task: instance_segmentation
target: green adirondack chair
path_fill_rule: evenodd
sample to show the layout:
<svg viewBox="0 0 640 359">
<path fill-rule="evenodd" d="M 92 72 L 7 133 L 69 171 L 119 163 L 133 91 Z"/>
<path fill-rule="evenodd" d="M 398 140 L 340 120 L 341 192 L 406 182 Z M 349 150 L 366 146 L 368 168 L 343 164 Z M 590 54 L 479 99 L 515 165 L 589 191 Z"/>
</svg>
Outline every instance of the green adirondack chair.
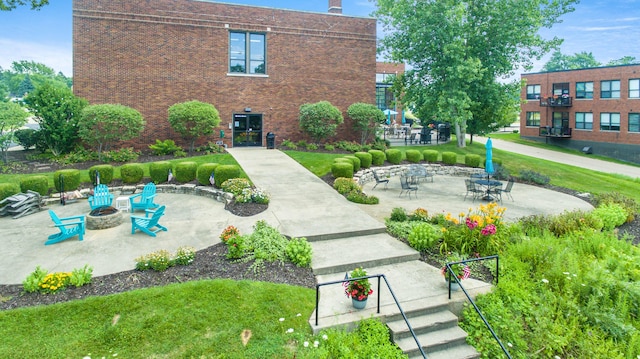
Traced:
<svg viewBox="0 0 640 359">
<path fill-rule="evenodd" d="M 83 215 L 60 218 L 51 210 L 48 211 L 55 225 L 60 231 L 60 232 L 49 236 L 47 242 L 46 240 L 45 245 L 53 244 L 75 236 L 79 236 L 79 241 L 82 241 L 85 233 L 85 216 Z"/>
<path fill-rule="evenodd" d="M 114 195 L 110 193 L 108 187 L 103 184 L 98 184 L 94 189 L 93 195 L 89 196 L 88 200 L 91 210 L 101 207 L 107 207 L 111 206 L 114 199 Z"/>
<path fill-rule="evenodd" d="M 153 237 L 156 237 L 156 233 L 160 231 L 167 231 L 168 229 L 158 223 L 159 219 L 164 215 L 165 207 L 164 205 L 155 210 L 145 210 L 145 216 L 131 216 L 132 225 L 132 229 L 131 233 L 134 234 L 137 229 Z"/>
<path fill-rule="evenodd" d="M 151 182 L 145 185 L 141 193 L 135 194 L 129 197 L 131 210 L 133 212 L 136 210 L 147 210 L 160 207 L 154 201 L 156 193 L 156 188 L 155 183 Z"/>
</svg>

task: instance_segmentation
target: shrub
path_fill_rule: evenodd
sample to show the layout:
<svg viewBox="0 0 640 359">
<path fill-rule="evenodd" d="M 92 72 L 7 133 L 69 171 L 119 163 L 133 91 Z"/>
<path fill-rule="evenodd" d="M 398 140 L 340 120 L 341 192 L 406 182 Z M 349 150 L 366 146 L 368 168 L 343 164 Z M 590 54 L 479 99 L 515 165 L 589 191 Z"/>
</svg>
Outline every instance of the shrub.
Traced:
<svg viewBox="0 0 640 359">
<path fill-rule="evenodd" d="M 176 164 L 175 169 L 175 177 L 177 182 L 181 183 L 185 183 L 190 182 L 196 179 L 196 174 L 198 166 L 199 165 L 195 162 L 189 161 L 181 162 Z"/>
<path fill-rule="evenodd" d="M 36 266 L 35 271 L 29 274 L 22 284 L 24 289 L 26 293 L 32 293 L 38 291 L 40 287 L 40 284 L 48 272 L 40 267 L 41 266 Z"/>
<path fill-rule="evenodd" d="M 354 172 L 356 172 L 360 170 L 361 166 L 361 162 L 359 158 L 353 155 L 349 155 L 351 156 L 346 156 L 344 157 L 352 161 L 354 169 Z"/>
<path fill-rule="evenodd" d="M 434 150 L 424 150 L 423 152 L 423 156 L 425 161 L 430 163 L 434 163 L 438 161 L 439 153 L 438 151 Z"/>
<path fill-rule="evenodd" d="M 197 180 L 200 185 L 210 185 L 210 178 L 213 173 L 215 179 L 215 169 L 220 165 L 217 163 L 203 163 L 198 166 L 196 176 Z"/>
<path fill-rule="evenodd" d="M 290 140 L 286 139 L 282 141 L 282 146 L 288 149 L 294 150 L 297 149 L 298 146 L 293 142 Z"/>
<path fill-rule="evenodd" d="M 549 183 L 551 179 L 547 176 L 530 170 L 523 170 L 521 171 L 520 172 L 520 177 L 523 181 L 531 183 L 533 183 L 541 185 L 545 185 Z"/>
<path fill-rule="evenodd" d="M 372 161 L 372 156 L 370 153 L 366 152 L 356 152 L 354 155 L 359 159 L 361 164 L 361 168 L 367 168 L 371 167 Z"/>
<path fill-rule="evenodd" d="M 357 152 L 362 150 L 361 145 L 357 143 L 348 141 L 340 141 L 335 144 L 336 147 L 345 151 L 352 152 Z"/>
<path fill-rule="evenodd" d="M 407 220 L 408 218 L 407 214 L 404 208 L 400 207 L 395 207 L 397 208 L 393 208 L 390 217 L 391 221 L 402 222 Z"/>
<path fill-rule="evenodd" d="M 427 210 L 423 208 L 418 208 L 412 212 L 409 216 L 409 220 L 414 221 L 422 221 L 426 222 L 430 220 L 429 215 Z"/>
<path fill-rule="evenodd" d="M 334 162 L 331 167 L 331 171 L 334 178 L 346 177 L 347 178 L 353 178 L 354 171 L 353 164 L 353 163 L 338 162 Z"/>
<path fill-rule="evenodd" d="M 130 163 L 120 166 L 120 175 L 123 183 L 128 184 L 133 184 L 141 182 L 142 178 L 143 178 L 144 172 L 142 164 L 138 163 Z"/>
<path fill-rule="evenodd" d="M 172 164 L 167 161 L 156 161 L 158 162 L 153 162 L 149 164 L 149 169 L 151 181 L 157 184 L 168 182 L 168 176 L 170 171 L 172 171 Z"/>
<path fill-rule="evenodd" d="M 422 223 L 412 228 L 414 229 L 412 231 L 409 235 L 408 238 L 409 245 L 413 248 L 419 251 L 426 251 L 434 247 L 438 242 L 441 237 L 441 231 L 437 229 L 432 225 L 427 223 Z"/>
<path fill-rule="evenodd" d="M 54 185 L 56 189 L 56 192 L 68 191 L 75 190 L 79 187 L 80 183 L 80 171 L 76 169 L 65 169 L 54 172 Z M 62 176 L 65 188 L 61 188 L 61 183 L 60 179 Z"/>
<path fill-rule="evenodd" d="M 49 190 L 48 179 L 46 176 L 39 175 L 37 176 L 33 176 L 21 179 L 20 182 L 20 188 L 21 192 L 25 193 L 30 190 L 38 193 L 41 195 L 47 195 Z"/>
<path fill-rule="evenodd" d="M 345 195 L 350 192 L 354 191 L 361 190 L 361 187 L 350 177 L 340 177 L 335 179 L 333 187 L 336 191 L 342 195 Z"/>
<path fill-rule="evenodd" d="M 36 130 L 29 128 L 24 129 L 19 129 L 13 132 L 18 143 L 26 150 L 36 145 L 37 137 Z"/>
<path fill-rule="evenodd" d="M 465 163 L 466 166 L 476 168 L 480 167 L 480 159 L 481 159 L 480 155 L 474 154 L 466 154 L 464 159 Z"/>
<path fill-rule="evenodd" d="M 567 211 L 551 218 L 549 225 L 549 229 L 555 236 L 560 237 L 570 233 L 580 231 L 589 228 L 599 231 L 603 228 L 603 223 L 601 218 L 593 215 L 589 212 L 581 211 Z"/>
<path fill-rule="evenodd" d="M 73 270 L 69 279 L 69 284 L 76 287 L 80 287 L 87 284 L 90 284 L 92 279 L 93 269 L 90 265 L 86 265 L 82 268 Z"/>
<path fill-rule="evenodd" d="M 386 159 L 386 155 L 385 154 L 382 150 L 373 149 L 368 151 L 368 153 L 370 153 L 372 157 L 372 165 L 376 166 L 380 166 L 383 165 Z"/>
<path fill-rule="evenodd" d="M 445 164 L 451 165 L 455 165 L 457 162 L 457 154 L 453 152 L 443 152 L 442 155 L 442 162 Z"/>
<path fill-rule="evenodd" d="M 367 195 L 360 191 L 352 191 L 348 193 L 347 192 L 346 198 L 350 201 L 355 203 L 364 204 L 378 204 L 380 200 L 376 197 L 371 195 Z"/>
<path fill-rule="evenodd" d="M 171 256 L 169 252 L 165 250 L 159 250 L 146 255 L 135 258 L 136 264 L 135 268 L 138 270 L 143 271 L 148 269 L 152 269 L 158 271 L 164 271 L 172 265 Z"/>
<path fill-rule="evenodd" d="M 180 246 L 177 250 L 174 256 L 173 262 L 177 265 L 187 265 L 192 263 L 195 259 L 196 252 L 194 247 L 187 246 Z"/>
<path fill-rule="evenodd" d="M 422 160 L 422 156 L 419 150 L 406 150 L 405 153 L 406 158 L 408 162 L 414 163 L 418 163 Z"/>
<path fill-rule="evenodd" d="M 28 293 L 39 292 L 47 294 L 51 294 L 56 293 L 64 289 L 69 285 L 73 285 L 79 287 L 91 283 L 93 268 L 87 265 L 80 269 L 75 269 L 71 272 L 60 272 L 50 273 L 39 266 L 36 267 L 35 271 L 29 274 L 23 282 L 23 289 Z"/>
<path fill-rule="evenodd" d="M 251 188 L 251 184 L 248 179 L 244 178 L 232 178 L 222 183 L 221 188 L 223 191 L 231 193 L 235 196 L 240 196 L 245 189 Z"/>
<path fill-rule="evenodd" d="M 173 154 L 177 151 L 182 150 L 182 148 L 174 143 L 176 142 L 169 139 L 162 141 L 156 139 L 156 143 L 148 146 L 152 151 L 156 155 L 168 155 Z"/>
<path fill-rule="evenodd" d="M 400 150 L 396 149 L 389 149 L 385 151 L 387 161 L 393 164 L 400 164 L 402 160 L 402 153 Z"/>
<path fill-rule="evenodd" d="M 614 203 L 608 203 L 599 206 L 592 211 L 592 215 L 598 217 L 602 220 L 603 224 L 603 229 L 608 230 L 612 230 L 617 227 L 625 223 L 627 219 L 627 213 L 625 209 L 621 205 Z"/>
<path fill-rule="evenodd" d="M 229 179 L 236 178 L 240 178 L 241 174 L 240 166 L 236 165 L 218 165 L 215 170 L 215 183 L 218 188 L 221 188 L 222 184 Z"/>
<path fill-rule="evenodd" d="M 634 221 L 636 213 L 640 210 L 638 203 L 633 199 L 625 196 L 617 192 L 608 192 L 596 195 L 594 199 L 597 207 L 606 204 L 611 204 L 615 203 L 623 207 L 627 214 L 626 222 L 628 223 Z"/>
<path fill-rule="evenodd" d="M 102 184 L 109 184 L 112 182 L 114 175 L 114 168 L 112 165 L 108 165 L 98 165 L 90 167 L 88 171 L 90 179 L 92 183 L 97 184 L 96 176 L 99 172 L 100 182 Z"/>
<path fill-rule="evenodd" d="M 285 250 L 286 255 L 289 261 L 299 267 L 309 267 L 311 263 L 312 257 L 312 247 L 305 238 L 292 238 L 287 244 Z"/>
<path fill-rule="evenodd" d="M 123 148 L 116 150 L 106 151 L 102 153 L 102 162 L 124 162 L 133 161 L 137 160 L 139 156 L 139 152 L 135 151 L 133 148 L 129 147 L 127 148 Z"/>
<path fill-rule="evenodd" d="M 335 146 L 334 146 L 330 144 L 325 144 L 324 147 L 325 150 L 328 151 L 335 151 Z"/>
<path fill-rule="evenodd" d="M 313 151 L 318 150 L 318 146 L 319 145 L 315 144 L 310 143 L 312 144 L 308 144 L 304 147 L 309 151 Z"/>
</svg>

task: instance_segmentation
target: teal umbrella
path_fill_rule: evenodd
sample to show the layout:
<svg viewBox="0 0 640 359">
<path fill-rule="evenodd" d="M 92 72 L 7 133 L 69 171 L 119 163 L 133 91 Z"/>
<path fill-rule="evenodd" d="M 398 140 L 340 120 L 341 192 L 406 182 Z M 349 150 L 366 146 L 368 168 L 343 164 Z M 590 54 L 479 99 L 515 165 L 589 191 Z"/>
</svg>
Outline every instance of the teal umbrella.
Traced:
<svg viewBox="0 0 640 359">
<path fill-rule="evenodd" d="M 495 172 L 494 169 L 492 159 L 492 141 L 490 137 L 489 137 L 485 144 L 486 152 L 486 157 L 485 170 L 487 173 L 489 175 Z"/>
</svg>

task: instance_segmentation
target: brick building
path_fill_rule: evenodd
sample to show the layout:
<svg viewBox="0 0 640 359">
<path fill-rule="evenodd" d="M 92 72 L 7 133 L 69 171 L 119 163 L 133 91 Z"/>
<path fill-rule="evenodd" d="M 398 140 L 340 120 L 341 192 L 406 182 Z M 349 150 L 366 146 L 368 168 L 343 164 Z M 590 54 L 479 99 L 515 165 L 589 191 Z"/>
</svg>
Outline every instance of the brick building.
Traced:
<svg viewBox="0 0 640 359">
<path fill-rule="evenodd" d="M 341 139 L 356 139 L 345 111 L 354 102 L 375 103 L 376 41 L 376 19 L 342 15 L 341 0 L 330 0 L 327 14 L 192 0 L 158 0 L 136 1 L 114 0 L 73 0 L 74 93 L 93 104 L 117 103 L 129 106 L 141 112 L 147 122 L 144 133 L 134 144 L 141 149 L 158 139 L 181 139 L 168 125 L 167 110 L 173 104 L 193 100 L 211 103 L 218 109 L 222 122 L 214 135 L 200 142 L 223 140 L 226 145 L 265 145 L 265 133 L 274 132 L 278 143 L 283 139 L 306 139 L 298 125 L 299 105 L 327 100 L 340 109 L 345 117 L 345 123 L 337 130 Z M 221 131 L 226 132 L 221 140 Z"/>
<path fill-rule="evenodd" d="M 640 163 L 640 65 L 623 65 L 573 70 L 523 74 L 521 78 L 527 81 L 520 96 L 525 103 L 521 106 L 520 125 L 522 137 L 554 144 L 559 146 L 576 149 L 633 162 Z"/>
</svg>

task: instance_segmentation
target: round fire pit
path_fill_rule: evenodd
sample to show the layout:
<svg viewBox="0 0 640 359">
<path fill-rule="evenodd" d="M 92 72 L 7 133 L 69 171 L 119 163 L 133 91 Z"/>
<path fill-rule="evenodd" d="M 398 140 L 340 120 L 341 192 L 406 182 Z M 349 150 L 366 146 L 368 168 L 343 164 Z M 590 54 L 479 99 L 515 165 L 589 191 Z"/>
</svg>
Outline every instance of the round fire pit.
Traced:
<svg viewBox="0 0 640 359">
<path fill-rule="evenodd" d="M 117 209 L 113 207 L 109 206 L 104 206 L 95 209 L 86 215 L 86 228 L 90 230 L 97 230 L 110 228 L 115 227 L 123 223 L 123 217 L 121 212 Z"/>
</svg>

